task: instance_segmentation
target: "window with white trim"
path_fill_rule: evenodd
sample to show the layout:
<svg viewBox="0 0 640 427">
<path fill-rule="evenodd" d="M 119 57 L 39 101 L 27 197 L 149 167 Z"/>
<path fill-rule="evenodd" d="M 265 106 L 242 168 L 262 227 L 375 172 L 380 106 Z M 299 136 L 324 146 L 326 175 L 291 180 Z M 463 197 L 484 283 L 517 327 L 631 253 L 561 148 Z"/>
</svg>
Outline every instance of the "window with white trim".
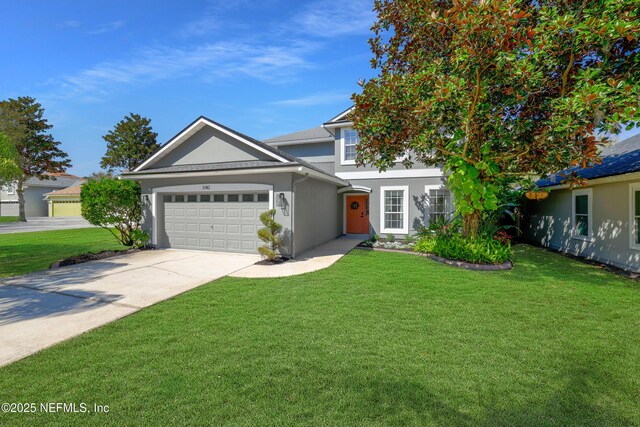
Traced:
<svg viewBox="0 0 640 427">
<path fill-rule="evenodd" d="M 579 239 L 592 240 L 592 189 L 572 190 L 572 236 Z"/>
<path fill-rule="evenodd" d="M 443 187 L 439 188 L 432 188 L 427 190 L 428 204 L 428 224 L 436 224 L 441 222 L 450 220 L 453 211 L 452 206 L 451 194 L 449 190 Z"/>
<path fill-rule="evenodd" d="M 381 187 L 381 233 L 398 234 L 408 234 L 408 186 L 396 186 L 394 187 Z"/>
<path fill-rule="evenodd" d="M 357 156 L 356 148 L 359 142 L 359 137 L 357 131 L 347 128 L 342 130 L 341 140 L 342 142 L 342 164 L 354 164 Z"/>
<path fill-rule="evenodd" d="M 630 191 L 629 207 L 630 205 L 629 213 L 630 247 L 632 249 L 640 249 L 640 183 L 633 183 L 629 185 Z"/>
<path fill-rule="evenodd" d="M 8 183 L 7 186 L 7 194 L 11 195 L 15 194 L 15 184 L 13 183 Z"/>
</svg>

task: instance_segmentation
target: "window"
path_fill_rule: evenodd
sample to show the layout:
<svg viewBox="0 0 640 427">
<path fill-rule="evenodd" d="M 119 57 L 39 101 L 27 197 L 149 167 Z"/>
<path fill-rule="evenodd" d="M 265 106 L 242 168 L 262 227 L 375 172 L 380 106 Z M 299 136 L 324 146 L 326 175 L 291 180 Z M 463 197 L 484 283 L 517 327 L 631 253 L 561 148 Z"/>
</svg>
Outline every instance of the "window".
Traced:
<svg viewBox="0 0 640 427">
<path fill-rule="evenodd" d="M 585 240 L 592 240 L 592 189 L 583 189 L 581 190 L 574 190 L 572 193 L 572 234 L 574 238 Z"/>
<path fill-rule="evenodd" d="M 211 196 L 209 195 L 201 195 L 200 198 L 200 202 L 210 202 L 211 200 Z"/>
<path fill-rule="evenodd" d="M 213 202 L 224 202 L 224 195 L 222 194 L 215 194 L 213 197 Z"/>
<path fill-rule="evenodd" d="M 427 195 L 427 215 L 428 224 L 434 224 L 445 221 L 449 221 L 451 219 L 451 215 L 453 211 L 452 206 L 451 194 L 449 190 L 441 186 L 434 187 L 426 186 L 424 191 Z"/>
<path fill-rule="evenodd" d="M 15 193 L 15 184 L 13 183 L 9 183 L 7 186 L 7 194 L 12 195 Z"/>
<path fill-rule="evenodd" d="M 183 195 L 175 195 L 175 202 L 184 202 L 185 200 L 185 196 Z"/>
<path fill-rule="evenodd" d="M 381 187 L 381 233 L 402 234 L 408 234 L 408 186 L 399 186 L 395 187 Z"/>
<path fill-rule="evenodd" d="M 170 195 L 165 195 L 163 198 L 164 202 L 172 202 L 173 197 Z"/>
<path fill-rule="evenodd" d="M 269 194 L 265 193 L 260 193 L 262 194 L 258 194 L 257 198 L 258 198 L 257 202 L 268 202 L 269 200 Z"/>
<path fill-rule="evenodd" d="M 237 194 L 228 194 L 227 197 L 227 202 L 238 202 L 239 200 L 239 195 Z"/>
<path fill-rule="evenodd" d="M 253 202 L 254 200 L 254 194 L 242 194 L 242 201 L 245 202 Z"/>
<path fill-rule="evenodd" d="M 630 232 L 630 248 L 640 250 L 640 183 L 633 183 L 629 185 L 630 191 L 630 198 L 629 202 L 630 206 L 629 228 Z"/>
<path fill-rule="evenodd" d="M 357 155 L 356 148 L 359 141 L 358 135 L 356 130 L 351 129 L 342 129 L 342 135 L 341 139 L 342 149 L 342 164 L 355 164 L 355 160 Z"/>
<path fill-rule="evenodd" d="M 187 197 L 187 201 L 190 202 L 197 202 L 198 198 L 197 199 L 197 195 L 188 195 Z"/>
</svg>

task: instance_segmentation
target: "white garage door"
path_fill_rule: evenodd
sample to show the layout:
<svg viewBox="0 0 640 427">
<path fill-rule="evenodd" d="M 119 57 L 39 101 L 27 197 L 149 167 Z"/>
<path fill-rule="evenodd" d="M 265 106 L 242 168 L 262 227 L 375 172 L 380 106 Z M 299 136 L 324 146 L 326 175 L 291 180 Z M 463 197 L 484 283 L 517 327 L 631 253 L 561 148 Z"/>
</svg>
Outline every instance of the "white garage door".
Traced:
<svg viewBox="0 0 640 427">
<path fill-rule="evenodd" d="M 251 253 L 257 253 L 257 247 L 263 243 L 257 238 L 257 230 L 263 226 L 259 219 L 260 214 L 269 208 L 269 193 L 221 193 L 219 194 L 173 194 L 164 196 L 164 227 L 165 241 L 169 247 L 176 248 Z"/>
</svg>

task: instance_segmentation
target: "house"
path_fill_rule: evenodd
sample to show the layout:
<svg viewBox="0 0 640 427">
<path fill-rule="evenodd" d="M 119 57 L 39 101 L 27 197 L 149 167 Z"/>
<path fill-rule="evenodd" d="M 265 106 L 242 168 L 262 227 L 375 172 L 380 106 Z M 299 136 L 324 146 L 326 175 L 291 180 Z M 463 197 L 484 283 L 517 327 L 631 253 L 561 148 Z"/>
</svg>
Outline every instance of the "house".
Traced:
<svg viewBox="0 0 640 427">
<path fill-rule="evenodd" d="M 372 168 L 355 166 L 355 159 L 358 136 L 348 118 L 350 108 L 318 127 L 262 141 L 257 140 L 204 117 L 198 118 L 170 140 L 133 171 L 123 174 L 123 178 L 140 180 L 144 204 L 143 223 L 155 246 L 255 253 L 260 243 L 256 233 L 260 227 L 259 214 L 267 209 L 276 208 L 275 220 L 283 225 L 285 241 L 284 255 L 292 256 L 343 234 L 404 236 L 414 233 L 423 225 L 440 217 L 449 216 L 452 210 L 450 194 L 444 186 L 442 169 L 419 165 L 408 170 L 399 162 L 384 173 Z"/>
<path fill-rule="evenodd" d="M 85 180 L 81 179 L 69 187 L 49 192 L 44 195 L 48 205 L 48 217 L 77 217 L 81 216 L 81 189 L 82 185 Z"/>
<path fill-rule="evenodd" d="M 48 215 L 48 203 L 45 199 L 45 194 L 52 191 L 68 187 L 76 183 L 80 178 L 74 175 L 63 173 L 51 174 L 52 179 L 44 179 L 32 178 L 28 179 L 24 186 L 25 213 L 27 217 L 42 217 Z M 11 183 L 0 190 L 0 216 L 19 216 L 18 197 L 15 183 Z"/>
<path fill-rule="evenodd" d="M 601 153 L 603 163 L 582 169 L 574 168 L 538 182 L 539 187 L 550 190 L 548 198 L 541 201 L 528 201 L 524 207 L 523 230 L 525 238 L 534 243 L 557 250 L 601 262 L 632 271 L 640 272 L 640 134 L 607 147 Z M 561 183 L 561 176 L 576 171 L 580 176 L 588 179 L 586 186 L 572 189 Z"/>
</svg>

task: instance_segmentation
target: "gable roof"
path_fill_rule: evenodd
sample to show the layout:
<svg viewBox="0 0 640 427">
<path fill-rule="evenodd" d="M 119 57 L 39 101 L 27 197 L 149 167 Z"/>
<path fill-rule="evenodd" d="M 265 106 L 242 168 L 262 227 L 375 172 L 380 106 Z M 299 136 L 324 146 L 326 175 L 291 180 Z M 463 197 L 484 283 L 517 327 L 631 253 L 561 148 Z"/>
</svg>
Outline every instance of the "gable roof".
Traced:
<svg viewBox="0 0 640 427">
<path fill-rule="evenodd" d="M 333 141 L 335 137 L 330 131 L 323 127 L 321 126 L 291 133 L 267 139 L 263 141 L 268 144 L 277 146 L 282 145 L 287 145 L 287 143 L 306 143 L 329 142 Z"/>
<path fill-rule="evenodd" d="M 282 152 L 264 143 L 232 129 L 214 121 L 204 116 L 200 116 L 158 149 L 135 169 L 134 172 L 142 171 L 170 152 L 197 132 L 206 126 L 209 126 L 220 131 L 249 146 L 268 155 L 275 160 L 282 162 L 286 162 L 291 160 Z"/>
<path fill-rule="evenodd" d="M 82 179 L 74 175 L 66 174 L 51 174 L 52 179 L 42 179 L 34 177 L 30 178 L 26 181 L 26 186 L 41 187 L 46 187 L 65 188 L 73 185 Z"/>
<path fill-rule="evenodd" d="M 348 114 L 355 108 L 355 106 L 351 106 L 326 122 L 322 125 L 334 125 L 344 123 L 348 123 L 351 121 L 347 119 Z"/>
<path fill-rule="evenodd" d="M 44 196 L 80 196 L 82 184 L 85 182 L 83 180 L 69 187 L 63 189 L 57 190 L 50 192 L 44 194 Z"/>
<path fill-rule="evenodd" d="M 548 178 L 540 180 L 536 183 L 540 187 L 548 187 L 562 184 L 565 177 L 575 171 L 580 177 L 588 179 L 602 178 L 617 175 L 625 174 L 640 171 L 640 133 L 629 138 L 606 147 L 601 151 L 602 163 L 585 168 L 576 167 L 567 169 Z"/>
</svg>

